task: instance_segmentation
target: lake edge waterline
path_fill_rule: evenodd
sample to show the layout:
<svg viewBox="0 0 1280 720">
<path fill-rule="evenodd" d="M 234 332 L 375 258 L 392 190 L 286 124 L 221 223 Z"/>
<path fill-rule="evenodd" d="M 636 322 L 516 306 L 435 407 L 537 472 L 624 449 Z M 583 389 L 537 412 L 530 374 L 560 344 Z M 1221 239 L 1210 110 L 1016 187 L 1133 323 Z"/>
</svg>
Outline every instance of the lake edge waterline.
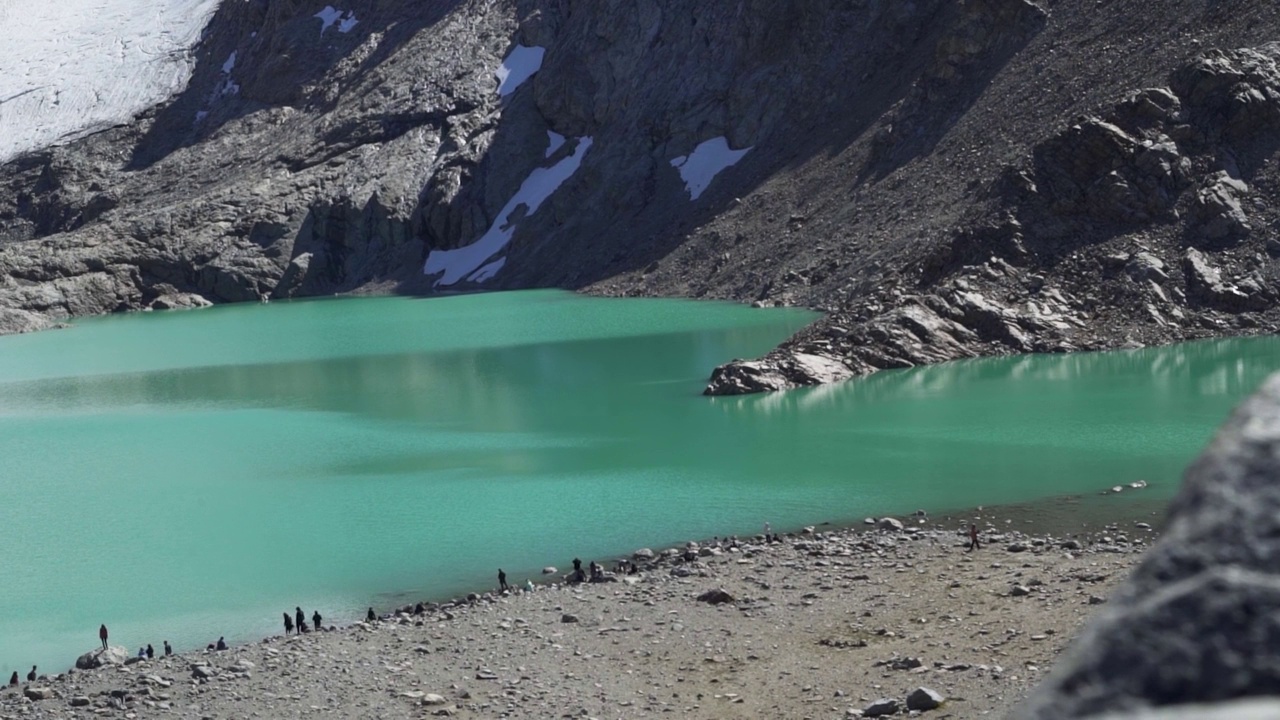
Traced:
<svg viewBox="0 0 1280 720">
<path fill-rule="evenodd" d="M 345 716 L 363 715 L 376 705 L 378 717 L 420 717 L 423 705 L 454 706 L 481 714 L 497 703 L 517 703 L 522 716 L 547 717 L 577 704 L 598 717 L 624 706 L 628 716 L 722 717 L 722 703 L 742 704 L 742 715 L 787 717 L 818 695 L 858 710 L 872 697 L 886 696 L 879 677 L 860 680 L 851 671 L 889 657 L 918 656 L 919 639 L 909 629 L 938 620 L 926 633 L 951 644 L 928 655 L 948 669 L 927 683 L 978 713 L 1003 712 L 1033 687 L 1094 608 L 1143 556 L 1135 548 L 1093 549 L 1099 534 L 1085 536 L 1078 551 L 1054 552 L 1063 539 L 1026 527 L 1015 536 L 1028 548 L 1017 556 L 988 541 L 974 554 L 952 532 L 927 529 L 913 535 L 872 531 L 836 531 L 699 559 L 706 576 L 675 577 L 676 561 L 660 562 L 615 585 L 550 588 L 508 596 L 484 595 L 454 607 L 428 610 L 423 616 L 338 627 L 335 632 L 267 638 L 219 652 L 195 651 L 141 663 L 134 672 L 182 677 L 199 664 L 210 668 L 215 680 L 175 683 L 169 691 L 174 704 L 204 714 L 234 704 L 238 712 L 276 717 L 325 707 Z M 1095 578 L 1086 589 L 1075 588 L 1079 603 L 1038 603 L 1008 591 L 1024 575 L 1042 572 L 1055 576 L 1083 573 Z M 46 683 L 61 696 L 103 697 L 121 684 L 118 672 L 100 671 L 57 677 Z M 1040 634 L 1000 648 L 1000 655 L 960 647 L 964 639 L 990 625 L 1034 628 Z M 694 601 L 701 592 L 725 588 L 735 602 L 718 607 Z M 882 593 L 884 584 L 897 586 L 918 575 L 911 592 Z M 0 690 L 0 709 L 22 696 Z M 1004 571 L 996 560 L 1015 557 L 1020 561 Z M 679 693 L 654 695 L 654 687 L 677 687 Z M 992 508 L 986 516 L 997 526 L 1004 518 Z M 235 669 L 243 659 L 256 664 L 250 672 Z M 870 621 L 862 610 L 870 603 L 877 608 Z M 509 694 L 517 679 L 523 694 Z M 1001 665 L 1020 670 L 1007 676 Z"/>
</svg>

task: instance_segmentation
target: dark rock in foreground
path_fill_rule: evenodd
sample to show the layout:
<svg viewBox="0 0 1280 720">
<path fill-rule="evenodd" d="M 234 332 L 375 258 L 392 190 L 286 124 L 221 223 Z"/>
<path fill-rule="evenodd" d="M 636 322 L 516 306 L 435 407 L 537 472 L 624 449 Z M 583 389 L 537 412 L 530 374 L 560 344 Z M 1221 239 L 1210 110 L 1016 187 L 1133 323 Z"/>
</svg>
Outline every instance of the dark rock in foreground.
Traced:
<svg viewBox="0 0 1280 720">
<path fill-rule="evenodd" d="M 1274 376 L 1237 410 L 1206 451 L 1187 471 L 1184 487 L 1172 505 L 1162 540 L 1150 551 L 1127 582 L 1088 627 L 1057 669 L 1011 717 L 1042 720 L 1099 716 L 1158 718 L 1211 717 L 1280 717 L 1280 702 L 1196 706 L 1276 694 L 1280 683 L 1280 581 L 1280 375 Z"/>
</svg>

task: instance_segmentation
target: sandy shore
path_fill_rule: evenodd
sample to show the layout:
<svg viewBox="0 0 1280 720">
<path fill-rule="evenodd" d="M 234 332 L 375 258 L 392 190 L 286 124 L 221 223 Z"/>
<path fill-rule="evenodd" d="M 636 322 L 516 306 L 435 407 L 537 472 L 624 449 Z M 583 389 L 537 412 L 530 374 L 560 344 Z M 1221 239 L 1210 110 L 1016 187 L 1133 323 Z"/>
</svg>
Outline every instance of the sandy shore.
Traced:
<svg viewBox="0 0 1280 720">
<path fill-rule="evenodd" d="M 1091 512 L 1091 527 L 1041 529 L 1019 509 L 997 509 L 944 518 L 903 517 L 904 530 L 855 529 L 793 533 L 774 545 L 746 538 L 735 548 L 702 546 L 684 558 L 684 548 L 658 550 L 640 573 L 605 583 L 541 586 L 537 590 L 436 606 L 422 616 L 399 614 L 326 632 L 264 639 L 260 643 L 54 676 L 0 692 L 0 717 L 359 717 L 418 718 L 424 716 L 554 718 L 833 718 L 859 716 L 880 698 L 895 699 L 904 713 L 907 695 L 923 686 L 947 699 L 930 718 L 1001 717 L 1032 687 L 1155 536 L 1148 506 L 1120 504 L 1102 528 Z M 969 554 L 959 530 L 971 518 L 983 529 L 984 547 Z M 720 588 L 734 600 L 717 606 L 697 596 Z"/>
</svg>

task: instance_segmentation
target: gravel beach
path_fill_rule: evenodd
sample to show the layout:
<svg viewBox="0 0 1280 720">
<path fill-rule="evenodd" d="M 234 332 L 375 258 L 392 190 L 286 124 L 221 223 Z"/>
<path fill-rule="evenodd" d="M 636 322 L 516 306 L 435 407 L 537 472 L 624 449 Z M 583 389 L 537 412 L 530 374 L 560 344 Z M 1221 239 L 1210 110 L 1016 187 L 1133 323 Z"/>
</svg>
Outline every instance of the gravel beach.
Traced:
<svg viewBox="0 0 1280 720">
<path fill-rule="evenodd" d="M 427 604 L 424 613 L 385 611 L 377 622 L 358 622 L 300 636 L 274 637 L 221 652 L 203 651 L 61 674 L 0 691 L 0 718 L 147 717 L 233 718 L 334 717 L 420 718 L 424 716 L 554 718 L 840 718 L 915 711 L 937 718 L 1001 717 L 1029 691 L 1157 535 L 1148 505 L 1114 506 L 1106 525 L 1060 522 L 1050 531 L 1016 509 L 993 509 L 939 518 L 911 516 L 845 529 L 808 528 L 767 544 L 762 536 L 637 552 L 638 574 L 610 574 L 608 582 L 567 584 L 561 569 L 533 592 L 479 593 L 449 603 Z M 971 520 L 979 525 L 983 547 L 967 553 L 964 529 Z"/>
</svg>

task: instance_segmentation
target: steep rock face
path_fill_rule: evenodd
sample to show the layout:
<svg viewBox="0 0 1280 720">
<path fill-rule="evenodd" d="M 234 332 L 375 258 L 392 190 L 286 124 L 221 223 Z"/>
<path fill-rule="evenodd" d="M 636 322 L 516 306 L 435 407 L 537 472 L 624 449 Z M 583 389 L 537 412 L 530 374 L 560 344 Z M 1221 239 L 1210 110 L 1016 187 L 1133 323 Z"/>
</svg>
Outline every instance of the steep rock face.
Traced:
<svg viewBox="0 0 1280 720">
<path fill-rule="evenodd" d="M 884 2 L 743 1 L 697 7 L 659 0 L 612 4 L 557 0 L 463 1 L 353 0 L 338 7 L 308 0 L 223 2 L 206 30 L 188 89 L 131 123 L 0 165 L 0 332 L 36 329 L 77 314 L 342 293 L 442 291 L 557 286 L 610 295 L 676 295 L 815 307 L 830 313 L 764 358 L 725 365 L 707 388 L 712 394 L 772 390 L 973 355 L 1093 349 L 1273 330 L 1280 321 L 1275 305 L 1277 96 L 1277 8 L 1241 1 L 1172 0 L 1155 10 L 1136 0 L 1091 7 L 1012 0 Z"/>
<path fill-rule="evenodd" d="M 1202 456 L 1188 469 L 1183 487 L 1171 507 L 1162 538 L 1076 642 L 1067 656 L 1013 717 L 1035 719 L 1098 717 L 1178 718 L 1185 717 L 1274 717 L 1278 709 L 1274 697 L 1280 678 L 1276 638 L 1280 628 L 1273 610 L 1280 601 L 1276 538 L 1280 536 L 1280 488 L 1274 480 L 1280 469 L 1280 376 L 1274 376 L 1237 410 Z"/>
<path fill-rule="evenodd" d="M 845 363 L 853 374 L 984 354 L 1097 349 L 1277 327 L 1275 243 L 1252 238 L 1250 214 L 1262 215 L 1271 226 L 1280 104 L 1280 43 L 1252 49 L 1205 54 L 1174 70 L 1167 86 L 1134 92 L 1102 116 L 1086 117 L 1033 146 L 1027 161 L 1004 168 L 971 219 L 950 232 L 950 240 L 927 249 L 916 269 L 897 276 L 916 285 L 913 292 L 893 287 L 872 290 L 760 361 L 736 361 L 715 370 L 706 393 L 729 394 L 823 383 L 830 374 L 795 371 L 795 357 L 819 355 Z M 954 326 L 920 321 L 921 306 Z M 754 387 L 747 377 L 775 377 L 774 382 Z M 1255 197 L 1250 182 L 1267 190 Z M 1165 267 L 1182 268 L 1182 273 L 1167 274 Z"/>
</svg>

